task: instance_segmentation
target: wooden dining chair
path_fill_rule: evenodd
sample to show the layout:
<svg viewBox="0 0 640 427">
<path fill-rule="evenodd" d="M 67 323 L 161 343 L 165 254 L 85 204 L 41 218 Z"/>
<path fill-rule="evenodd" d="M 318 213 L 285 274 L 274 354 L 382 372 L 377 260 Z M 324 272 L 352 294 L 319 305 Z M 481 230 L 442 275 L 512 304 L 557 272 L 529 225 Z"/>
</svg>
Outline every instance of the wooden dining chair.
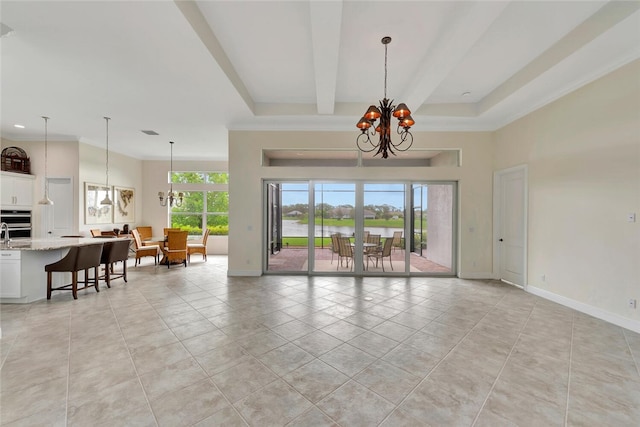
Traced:
<svg viewBox="0 0 640 427">
<path fill-rule="evenodd" d="M 172 263 L 178 262 L 187 267 L 187 243 L 188 231 L 173 231 L 169 230 L 167 233 L 168 238 L 167 241 L 167 246 L 163 250 L 166 263 L 169 269 Z"/>
<path fill-rule="evenodd" d="M 201 242 L 187 243 L 187 259 L 190 264 L 190 258 L 191 254 L 196 253 L 202 254 L 204 262 L 207 260 L 207 242 L 210 231 L 207 227 L 206 229 L 203 238 Z"/>
<path fill-rule="evenodd" d="M 151 246 L 155 245 L 158 246 L 156 242 L 147 241 L 152 238 L 152 234 L 153 230 L 151 226 L 139 226 L 135 228 L 139 234 L 141 241 L 141 245 L 143 246 L 147 246 L 147 245 Z"/>
<path fill-rule="evenodd" d="M 132 234 L 134 238 L 135 262 L 134 266 L 138 265 L 140 258 L 147 256 L 154 256 L 154 263 L 157 265 L 159 258 L 159 254 L 160 248 L 158 244 L 152 245 L 147 245 L 143 246 L 139 232 L 137 229 L 132 230 Z"/>
<path fill-rule="evenodd" d="M 168 232 L 171 231 L 181 231 L 181 229 L 179 228 L 163 228 L 163 232 L 164 236 L 168 236 Z"/>
</svg>

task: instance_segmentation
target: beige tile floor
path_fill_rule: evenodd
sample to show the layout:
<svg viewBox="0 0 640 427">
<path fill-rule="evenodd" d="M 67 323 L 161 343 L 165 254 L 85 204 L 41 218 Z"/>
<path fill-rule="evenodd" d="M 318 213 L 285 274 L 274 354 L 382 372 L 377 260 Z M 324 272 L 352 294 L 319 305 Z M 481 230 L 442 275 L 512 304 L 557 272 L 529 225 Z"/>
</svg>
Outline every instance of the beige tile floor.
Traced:
<svg viewBox="0 0 640 427">
<path fill-rule="evenodd" d="M 67 293 L 55 293 L 51 302 L 1 306 L 0 424 L 10 426 L 147 426 L 279 426 L 640 426 L 640 335 L 593 318 L 497 282 L 438 278 L 358 278 L 275 276 L 255 278 L 226 278 L 226 258 L 210 256 L 208 261 L 170 269 L 148 265 L 130 269 L 129 284 L 117 279 L 109 289 L 81 291 L 77 302 Z"/>
</svg>

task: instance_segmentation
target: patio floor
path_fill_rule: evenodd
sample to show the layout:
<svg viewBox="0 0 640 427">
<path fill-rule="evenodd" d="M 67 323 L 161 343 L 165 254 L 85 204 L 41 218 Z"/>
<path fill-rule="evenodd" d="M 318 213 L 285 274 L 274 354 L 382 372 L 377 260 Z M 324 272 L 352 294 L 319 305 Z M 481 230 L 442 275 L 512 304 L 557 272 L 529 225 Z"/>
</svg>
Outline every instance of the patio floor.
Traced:
<svg viewBox="0 0 640 427">
<path fill-rule="evenodd" d="M 278 253 L 269 257 L 268 271 L 276 271 L 280 272 L 287 271 L 308 271 L 308 249 L 299 247 L 284 248 Z M 332 254 L 331 248 L 315 248 L 315 267 L 314 271 L 321 272 L 331 272 L 335 271 L 342 272 L 353 271 L 350 264 L 348 268 L 345 262 L 339 266 L 337 254 Z M 410 253 L 410 272 L 417 272 L 444 273 L 451 273 L 451 268 L 436 263 L 425 257 L 420 256 L 415 253 Z M 388 258 L 384 260 L 385 265 L 384 269 L 386 273 L 403 273 L 405 270 L 404 250 L 393 250 L 391 257 L 391 263 L 393 268 L 390 267 Z M 375 262 L 371 259 L 366 270 L 368 273 L 383 272 L 382 265 L 375 266 Z"/>
</svg>

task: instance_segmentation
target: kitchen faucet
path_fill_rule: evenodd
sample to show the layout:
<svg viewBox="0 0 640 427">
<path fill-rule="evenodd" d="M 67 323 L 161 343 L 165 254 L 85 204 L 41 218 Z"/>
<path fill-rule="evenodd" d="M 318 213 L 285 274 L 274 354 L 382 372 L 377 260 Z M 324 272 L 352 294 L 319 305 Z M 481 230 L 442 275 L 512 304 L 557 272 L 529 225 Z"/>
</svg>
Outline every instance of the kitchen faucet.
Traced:
<svg viewBox="0 0 640 427">
<path fill-rule="evenodd" d="M 8 244 L 10 239 L 9 238 L 9 227 L 7 223 L 4 222 L 0 223 L 0 235 L 4 229 L 4 235 L 3 242 L 4 244 Z"/>
</svg>

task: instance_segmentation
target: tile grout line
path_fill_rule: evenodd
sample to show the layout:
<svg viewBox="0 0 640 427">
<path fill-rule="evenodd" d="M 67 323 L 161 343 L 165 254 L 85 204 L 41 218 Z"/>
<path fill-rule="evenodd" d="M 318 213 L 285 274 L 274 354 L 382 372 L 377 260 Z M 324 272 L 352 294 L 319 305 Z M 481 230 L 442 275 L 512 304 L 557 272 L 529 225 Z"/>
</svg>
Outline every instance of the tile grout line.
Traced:
<svg viewBox="0 0 640 427">
<path fill-rule="evenodd" d="M 68 347 L 67 370 L 67 383 L 66 388 L 65 411 L 65 421 L 63 425 L 68 426 L 69 422 L 68 417 L 69 408 L 70 382 L 71 350 L 71 342 L 72 310 L 69 310 L 69 343 Z"/>
<path fill-rule="evenodd" d="M 574 334 L 575 326 L 575 320 L 576 314 L 575 316 L 575 312 L 572 316 L 571 340 L 570 344 L 569 361 L 568 371 L 567 388 L 566 400 L 565 415 L 564 423 L 565 427 L 568 425 L 569 405 L 570 401 L 571 379 L 572 366 L 573 352 Z"/>
<path fill-rule="evenodd" d="M 136 365 L 133 359 L 133 356 L 122 331 L 121 325 L 113 306 L 111 299 L 107 294 L 107 298 L 109 302 L 109 306 L 114 317 L 117 326 L 126 347 L 129 355 L 130 361 L 136 374 L 136 377 L 141 388 L 149 409 L 152 415 L 155 422 L 156 426 L 159 426 L 158 420 L 154 411 L 151 405 L 145 389 L 143 385 Z M 146 302 L 155 310 L 144 295 L 142 295 Z"/>
<path fill-rule="evenodd" d="M 398 411 L 400 407 L 412 394 L 412 393 L 426 381 L 428 380 L 430 376 L 444 361 L 460 344 L 477 326 L 483 319 L 489 315 L 490 311 L 494 309 L 506 296 L 506 291 L 500 299 L 500 300 L 493 305 L 491 310 L 487 311 L 484 316 L 476 322 L 476 324 L 460 339 L 456 345 L 455 345 L 441 358 L 418 384 L 409 391 L 406 395 L 396 406 L 379 424 L 380 425 L 384 423 L 397 409 Z M 437 320 L 438 318 L 431 320 L 430 324 Z M 415 418 L 412 415 L 411 418 Z M 446 311 L 442 313 L 443 315 Z"/>
<path fill-rule="evenodd" d="M 640 355 L 640 354 L 636 355 L 633 350 L 629 342 L 626 332 L 623 330 L 622 332 L 628 347 L 631 354 L 632 359 L 636 368 L 636 370 L 640 377 L 640 363 L 638 362 Z"/>
<path fill-rule="evenodd" d="M 527 319 L 521 327 L 517 337 L 515 340 L 513 345 L 494 381 L 483 402 L 471 425 L 473 427 L 476 423 L 494 389 L 508 362 L 516 346 L 519 341 L 526 326 L 529 321 L 537 303 L 536 302 L 529 312 Z"/>
</svg>

